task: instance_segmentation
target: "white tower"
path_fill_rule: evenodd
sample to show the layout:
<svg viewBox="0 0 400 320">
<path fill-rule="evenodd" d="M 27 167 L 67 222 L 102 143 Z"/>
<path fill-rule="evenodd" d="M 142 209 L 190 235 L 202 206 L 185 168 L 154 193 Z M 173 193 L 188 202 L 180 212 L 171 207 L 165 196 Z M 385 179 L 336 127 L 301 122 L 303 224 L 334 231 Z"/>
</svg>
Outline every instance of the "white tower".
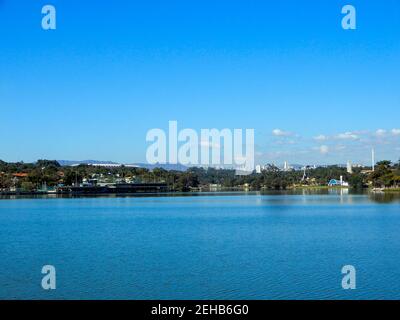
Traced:
<svg viewBox="0 0 400 320">
<path fill-rule="evenodd" d="M 352 164 L 349 160 L 347 163 L 347 173 L 352 174 L 353 172 L 352 168 Z"/>
<path fill-rule="evenodd" d="M 289 165 L 287 161 L 285 161 L 284 164 L 284 169 L 283 167 L 284 171 L 288 171 L 289 169 Z"/>
<path fill-rule="evenodd" d="M 375 167 L 375 152 L 373 148 L 372 147 L 371 153 L 372 167 L 372 171 L 374 171 Z"/>
</svg>

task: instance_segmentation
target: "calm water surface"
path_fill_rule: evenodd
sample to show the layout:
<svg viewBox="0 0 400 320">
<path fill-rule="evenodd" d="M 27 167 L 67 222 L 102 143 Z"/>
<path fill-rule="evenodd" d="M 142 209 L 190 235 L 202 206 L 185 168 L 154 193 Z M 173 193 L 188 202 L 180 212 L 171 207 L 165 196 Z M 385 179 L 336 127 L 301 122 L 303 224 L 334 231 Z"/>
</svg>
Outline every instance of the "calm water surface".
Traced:
<svg viewBox="0 0 400 320">
<path fill-rule="evenodd" d="M 400 299 L 400 204 L 398 196 L 379 196 L 340 194 L 309 195 L 297 194 L 247 194 L 233 195 L 228 194 L 192 197 L 92 198 L 51 199 L 0 199 L 0 299 L 19 299 L 218 299 Z M 41 267 L 48 263 L 57 268 L 57 289 L 52 291 L 41 290 Z M 349 263 L 357 268 L 357 290 L 345 290 L 341 288 L 341 267 Z"/>
</svg>

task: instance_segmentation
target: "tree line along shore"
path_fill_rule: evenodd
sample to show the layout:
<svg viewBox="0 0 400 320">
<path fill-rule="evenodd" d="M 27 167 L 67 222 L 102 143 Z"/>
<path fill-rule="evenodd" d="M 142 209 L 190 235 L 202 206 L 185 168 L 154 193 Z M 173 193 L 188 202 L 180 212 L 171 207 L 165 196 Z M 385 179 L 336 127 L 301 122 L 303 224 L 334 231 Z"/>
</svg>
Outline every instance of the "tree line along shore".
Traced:
<svg viewBox="0 0 400 320">
<path fill-rule="evenodd" d="M 247 175 L 236 175 L 235 170 L 193 167 L 183 171 L 165 170 L 161 168 L 156 168 L 152 170 L 136 167 L 126 167 L 122 166 L 110 168 L 83 164 L 75 166 L 62 166 L 55 160 L 39 160 L 34 163 L 25 163 L 21 162 L 13 163 L 5 162 L 0 160 L 0 193 L 21 191 L 26 192 L 37 192 L 56 189 L 67 186 L 100 185 L 124 183 L 165 183 L 170 191 L 189 192 L 189 191 L 230 189 L 263 190 L 261 189 L 282 190 L 294 188 L 327 188 L 330 180 L 341 178 L 348 182 L 348 187 L 357 189 L 370 188 L 376 188 L 393 192 L 400 191 L 400 162 L 381 161 L 377 163 L 374 170 L 369 167 L 354 168 L 353 173 L 348 173 L 346 168 L 334 165 L 324 167 L 310 168 L 305 172 L 298 170 L 284 171 L 273 165 L 268 165 L 259 173 L 254 173 Z"/>
</svg>

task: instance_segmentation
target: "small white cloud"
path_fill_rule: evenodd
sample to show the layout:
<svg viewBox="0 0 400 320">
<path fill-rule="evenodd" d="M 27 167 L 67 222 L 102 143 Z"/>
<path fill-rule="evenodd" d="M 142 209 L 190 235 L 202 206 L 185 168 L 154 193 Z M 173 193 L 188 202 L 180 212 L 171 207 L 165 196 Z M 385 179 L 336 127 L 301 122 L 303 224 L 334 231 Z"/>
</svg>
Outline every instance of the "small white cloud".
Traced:
<svg viewBox="0 0 400 320">
<path fill-rule="evenodd" d="M 356 140 L 360 137 L 358 135 L 352 132 L 346 132 L 344 133 L 339 134 L 335 137 L 338 139 L 349 140 Z"/>
<path fill-rule="evenodd" d="M 325 145 L 321 145 L 319 148 L 319 152 L 322 154 L 327 154 L 329 151 L 329 147 Z"/>
<path fill-rule="evenodd" d="M 278 140 L 274 143 L 277 145 L 293 145 L 298 144 L 298 141 L 292 139 L 286 138 L 288 139 L 281 138 L 283 139 L 276 139 Z"/>
<path fill-rule="evenodd" d="M 324 135 L 320 134 L 322 135 L 315 136 L 314 139 L 315 140 L 320 141 L 324 141 L 328 139 L 328 137 Z"/>
<path fill-rule="evenodd" d="M 272 134 L 275 136 L 285 137 L 290 136 L 293 134 L 290 132 L 279 129 L 274 129 L 273 131 L 272 129 Z"/>
<path fill-rule="evenodd" d="M 381 137 L 385 136 L 387 132 L 386 130 L 382 129 L 378 129 L 375 133 L 376 136 Z"/>
<path fill-rule="evenodd" d="M 397 129 L 395 128 L 391 130 L 391 133 L 394 135 L 400 135 L 400 129 Z"/>
<path fill-rule="evenodd" d="M 335 148 L 336 151 L 341 151 L 346 149 L 346 146 L 344 145 L 339 145 L 335 146 Z"/>
</svg>

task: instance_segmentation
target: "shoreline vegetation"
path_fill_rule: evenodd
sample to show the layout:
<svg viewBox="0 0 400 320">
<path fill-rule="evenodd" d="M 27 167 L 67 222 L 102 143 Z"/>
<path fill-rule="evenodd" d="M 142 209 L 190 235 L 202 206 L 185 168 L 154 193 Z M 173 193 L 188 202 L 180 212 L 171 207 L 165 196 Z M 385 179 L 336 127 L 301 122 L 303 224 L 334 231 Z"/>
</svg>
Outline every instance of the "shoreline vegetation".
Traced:
<svg viewBox="0 0 400 320">
<path fill-rule="evenodd" d="M 9 163 L 0 160 L 0 195 L 35 195 L 58 194 L 121 194 L 144 193 L 179 192 L 247 191 L 280 190 L 298 190 L 347 189 L 368 190 L 376 192 L 400 192 L 400 161 L 394 164 L 389 161 L 381 161 L 377 163 L 374 170 L 370 167 L 361 167 L 353 168 L 350 174 L 346 168 L 334 165 L 322 167 L 310 168 L 303 170 L 282 170 L 272 164 L 268 165 L 259 173 L 254 172 L 249 175 L 236 175 L 234 170 L 196 167 L 189 168 L 185 171 L 166 170 L 161 168 L 156 168 L 151 170 L 138 167 L 105 167 L 82 164 L 75 166 L 62 166 L 55 160 L 39 160 L 34 163 Z M 333 185 L 329 181 L 338 181 L 347 182 Z"/>
</svg>

